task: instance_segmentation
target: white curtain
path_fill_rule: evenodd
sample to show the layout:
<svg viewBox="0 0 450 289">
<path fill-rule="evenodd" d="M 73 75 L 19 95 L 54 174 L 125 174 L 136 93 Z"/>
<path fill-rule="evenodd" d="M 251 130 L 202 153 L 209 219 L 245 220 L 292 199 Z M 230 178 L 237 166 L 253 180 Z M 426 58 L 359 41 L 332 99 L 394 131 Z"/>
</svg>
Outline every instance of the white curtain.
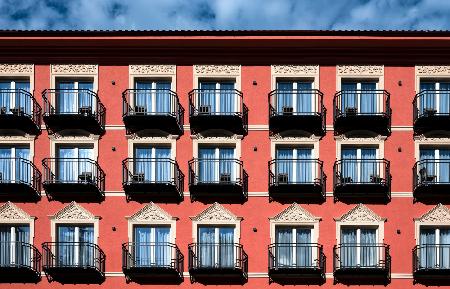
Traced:
<svg viewBox="0 0 450 289">
<path fill-rule="evenodd" d="M 77 113 L 76 92 L 74 89 L 75 87 L 75 83 L 73 82 L 61 82 L 59 83 L 58 84 L 58 89 L 60 89 L 57 93 L 56 98 L 57 108 L 57 112 L 60 113 Z"/>
<path fill-rule="evenodd" d="M 312 177 L 313 175 L 313 168 L 316 168 L 313 166 L 312 159 L 312 149 L 308 148 L 298 148 L 297 151 L 297 159 L 296 182 L 299 183 L 311 183 L 314 181 Z"/>
<path fill-rule="evenodd" d="M 366 114 L 377 113 L 377 95 L 375 91 L 376 87 L 376 83 L 372 82 L 365 82 L 361 83 L 361 92 L 360 99 L 361 113 Z"/>
<path fill-rule="evenodd" d="M 366 183 L 370 181 L 371 176 L 377 177 L 381 176 L 379 171 L 377 162 L 375 161 L 376 159 L 376 149 L 374 148 L 362 148 L 361 151 L 361 159 L 362 159 L 360 164 L 361 168 L 361 174 L 359 178 L 359 182 L 364 182 Z"/>
<path fill-rule="evenodd" d="M 277 176 L 281 174 L 286 174 L 288 177 L 288 183 L 295 182 L 294 177 L 293 165 L 294 153 L 293 149 L 285 148 L 278 148 L 276 151 L 276 159 L 277 157 L 276 166 L 276 170 Z"/>
<path fill-rule="evenodd" d="M 377 258 L 378 251 L 376 245 L 376 229 L 365 229 L 361 229 L 360 242 L 361 247 L 360 252 L 360 262 L 361 266 L 366 267 L 373 267 L 378 265 L 378 256 Z"/>
<path fill-rule="evenodd" d="M 4 147 L 0 148 L 0 171 L 2 179 L 2 181 L 7 182 L 12 182 L 12 171 L 13 163 L 12 156 L 12 152 L 10 147 Z"/>
<path fill-rule="evenodd" d="M 215 251 L 216 247 L 215 240 L 215 227 L 199 227 L 198 238 L 199 239 L 198 246 L 198 257 L 199 267 L 214 267 L 216 263 L 215 258 L 216 260 L 216 255 Z"/>
<path fill-rule="evenodd" d="M 93 82 L 78 82 L 78 90 L 79 88 L 78 95 L 78 108 L 83 108 L 87 107 L 91 108 L 91 112 L 95 112 L 96 108 L 96 100 L 93 93 L 92 94 L 93 88 Z"/>
<path fill-rule="evenodd" d="M 32 108 L 31 98 L 26 94 L 21 91 L 18 91 L 15 95 L 15 106 L 16 108 L 20 108 L 23 112 L 31 116 Z M 19 81 L 21 82 L 16 81 L 15 84 L 16 91 L 19 90 L 23 90 L 27 92 L 30 92 L 30 84 L 29 82 Z"/>
<path fill-rule="evenodd" d="M 198 101 L 199 107 L 201 106 L 205 106 L 210 108 L 210 112 L 215 113 L 216 111 L 216 83 L 206 82 L 200 82 L 200 86 L 199 84 L 200 89 L 198 97 Z"/>
<path fill-rule="evenodd" d="M 31 166 L 25 161 L 29 160 L 29 148 L 23 147 L 0 147 L 0 172 L 2 176 L 2 181 L 7 182 L 17 182 L 30 183 L 31 179 Z"/>
<path fill-rule="evenodd" d="M 30 252 L 31 254 L 30 248 L 26 245 L 28 245 L 30 241 L 29 226 L 18 226 L 4 225 L 0 227 L 0 267 L 4 267 L 20 265 L 30 266 L 31 259 Z M 12 232 L 13 230 L 15 234 L 15 238 L 13 238 Z"/>
<path fill-rule="evenodd" d="M 313 249 L 311 245 L 311 229 L 307 228 L 296 228 L 297 253 L 296 254 L 296 263 L 297 267 L 309 267 L 314 266 L 312 258 L 312 249 Z"/>
<path fill-rule="evenodd" d="M 135 107 L 139 107 L 139 110 L 143 108 L 145 113 L 150 113 L 153 111 L 152 90 L 152 82 L 149 82 L 140 81 L 136 82 L 135 87 L 138 91 L 135 91 L 134 99 Z"/>
<path fill-rule="evenodd" d="M 439 149 L 439 172 L 438 181 L 446 183 L 450 182 L 450 149 L 445 149 L 441 148 L 443 149 Z"/>
<path fill-rule="evenodd" d="M 419 169 L 419 173 L 421 170 L 425 170 L 427 175 L 435 175 L 436 173 L 435 149 L 420 149 L 420 156 L 421 164 Z M 423 180 L 422 180 L 420 181 L 425 181 Z"/>
<path fill-rule="evenodd" d="M 220 228 L 219 229 L 219 263 L 220 267 L 234 267 L 235 263 L 234 250 L 234 228 L 226 227 L 222 227 Z"/>
<path fill-rule="evenodd" d="M 439 260 L 440 268 L 450 269 L 450 229 L 448 228 L 441 228 L 440 231 L 440 243 Z"/>
<path fill-rule="evenodd" d="M 357 255 L 357 228 L 346 228 L 341 230 L 341 240 L 340 255 L 341 267 L 354 267 L 358 264 Z"/>
<path fill-rule="evenodd" d="M 314 96 L 312 92 L 312 82 L 297 82 L 297 102 L 296 113 L 299 114 L 310 114 L 314 112 L 314 108 L 313 106 L 314 100 Z"/>
<path fill-rule="evenodd" d="M 76 266 L 77 262 L 75 254 L 75 249 L 76 247 L 74 242 L 78 242 L 75 239 L 75 227 L 71 226 L 58 226 L 58 237 L 57 258 L 57 262 L 58 266 Z"/>
<path fill-rule="evenodd" d="M 236 105 L 236 94 L 234 90 L 234 83 L 228 83 L 222 82 L 224 83 L 220 83 L 220 95 L 219 110 L 221 114 L 232 114 L 236 112 L 237 111 L 235 107 Z"/>
<path fill-rule="evenodd" d="M 276 228 L 276 264 L 280 267 L 291 267 L 293 264 L 293 229 L 294 228 L 290 227 L 281 226 Z"/>
<path fill-rule="evenodd" d="M 15 249 L 16 251 L 16 256 L 15 260 L 16 264 L 19 264 L 29 266 L 31 265 L 31 257 L 32 252 L 28 246 L 25 245 L 30 243 L 30 231 L 29 226 L 17 226 L 15 227 L 16 233 L 16 240 L 17 244 Z"/>
<path fill-rule="evenodd" d="M 170 228 L 168 227 L 157 227 L 154 229 L 155 235 L 155 262 L 157 266 L 170 266 L 172 256 L 171 255 L 171 247 L 169 246 Z"/>
<path fill-rule="evenodd" d="M 435 229 L 420 229 L 420 247 L 419 252 L 420 268 L 435 268 L 436 262 L 436 236 Z"/>
<path fill-rule="evenodd" d="M 170 148 L 158 147 L 156 148 L 155 149 L 155 171 L 156 181 L 159 182 L 170 182 L 172 178 L 171 169 L 170 157 L 171 153 L 170 152 Z"/>
<path fill-rule="evenodd" d="M 135 158 L 135 162 L 134 173 L 137 174 L 144 174 L 144 181 L 149 182 L 155 179 L 152 173 L 151 165 L 152 151 L 152 147 L 147 147 L 141 146 L 143 147 L 136 147 L 135 150 L 134 154 Z"/>
<path fill-rule="evenodd" d="M 150 251 L 151 247 L 151 227 L 147 226 L 135 226 L 134 231 L 135 245 L 134 249 L 135 259 L 135 266 L 140 267 L 147 267 L 151 265 Z"/>
<path fill-rule="evenodd" d="M 57 163 L 58 171 L 57 177 L 58 181 L 63 182 L 74 182 L 78 181 L 78 176 L 83 173 L 92 173 L 92 180 L 94 181 L 96 177 L 96 171 L 92 162 L 93 154 L 93 148 L 79 147 L 60 147 L 58 150 L 58 159 Z"/>
<path fill-rule="evenodd" d="M 236 172 L 235 174 L 236 167 L 236 163 L 234 159 L 234 148 L 220 148 L 219 151 L 219 175 L 226 174 L 230 175 L 230 178 L 232 182 L 236 181 Z"/>
<path fill-rule="evenodd" d="M 171 83 L 166 81 L 159 81 L 157 82 L 156 83 L 156 101 L 155 99 L 156 107 L 156 113 L 162 113 L 167 114 L 173 112 L 174 104 L 172 104 L 173 99 L 171 98 L 170 91 L 171 87 Z"/>
<path fill-rule="evenodd" d="M 79 227 L 79 236 L 80 240 L 79 255 L 79 265 L 84 266 L 95 266 L 94 259 L 95 254 L 95 247 L 93 246 L 94 242 L 94 230 L 93 226 L 81 226 L 83 227 Z"/>
<path fill-rule="evenodd" d="M 31 183 L 32 174 L 31 167 L 27 160 L 29 160 L 30 151 L 29 148 L 23 147 L 16 147 L 15 150 L 15 179 L 21 182 L 27 183 Z"/>
<path fill-rule="evenodd" d="M 342 83 L 341 101 L 340 110 L 341 108 L 341 113 L 345 113 L 347 108 L 358 108 L 358 102 L 357 87 L 357 83 L 349 83 L 343 82 L 345 83 Z"/>
<path fill-rule="evenodd" d="M 343 148 L 341 154 L 341 175 L 342 177 L 352 181 L 355 182 L 358 180 L 357 177 L 357 149 L 353 148 Z"/>
<path fill-rule="evenodd" d="M 12 243 L 11 242 L 11 227 L 9 226 L 0 226 L 0 266 L 10 266 L 11 264 L 11 247 Z"/>
<path fill-rule="evenodd" d="M 283 113 L 283 108 L 286 107 L 293 107 L 293 82 L 277 82 L 277 87 L 278 93 L 276 97 L 276 103 L 275 107 L 277 111 L 277 113 Z"/>
<path fill-rule="evenodd" d="M 6 112 L 9 112 L 11 108 L 11 81 L 1 81 L 0 84 L 0 108 L 2 108 L 6 109 Z"/>
<path fill-rule="evenodd" d="M 59 226 L 58 229 L 57 263 L 61 266 L 95 266 L 94 259 L 95 254 L 94 241 L 94 230 L 93 226 Z M 78 230 L 78 240 L 76 237 L 76 230 Z"/>
</svg>

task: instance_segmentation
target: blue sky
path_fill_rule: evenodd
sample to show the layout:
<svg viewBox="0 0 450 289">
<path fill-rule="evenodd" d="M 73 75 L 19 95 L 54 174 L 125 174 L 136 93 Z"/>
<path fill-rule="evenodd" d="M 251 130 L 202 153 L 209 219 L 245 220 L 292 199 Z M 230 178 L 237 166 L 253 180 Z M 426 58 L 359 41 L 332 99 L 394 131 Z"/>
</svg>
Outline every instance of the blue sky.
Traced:
<svg viewBox="0 0 450 289">
<path fill-rule="evenodd" d="M 0 0 L 0 29 L 438 29 L 450 29 L 450 0 Z"/>
</svg>

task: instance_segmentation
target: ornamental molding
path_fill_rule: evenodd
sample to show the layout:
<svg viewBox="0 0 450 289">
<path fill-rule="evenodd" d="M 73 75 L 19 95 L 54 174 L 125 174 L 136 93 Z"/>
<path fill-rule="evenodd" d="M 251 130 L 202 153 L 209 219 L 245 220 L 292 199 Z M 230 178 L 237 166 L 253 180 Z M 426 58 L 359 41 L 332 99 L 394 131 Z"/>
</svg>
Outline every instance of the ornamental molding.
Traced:
<svg viewBox="0 0 450 289">
<path fill-rule="evenodd" d="M 239 221 L 243 218 L 238 217 L 225 208 L 221 205 L 216 202 L 210 206 L 203 211 L 195 217 L 191 217 L 191 220 L 196 222 L 203 221 L 212 222 L 219 221 Z"/>
<path fill-rule="evenodd" d="M 416 65 L 416 74 L 419 75 L 436 75 L 440 76 L 445 75 L 450 75 L 450 66 L 446 65 L 438 65 L 440 66 L 432 65 Z"/>
<path fill-rule="evenodd" d="M 217 142 L 233 140 L 240 140 L 244 137 L 241 135 L 236 135 L 236 134 L 228 136 L 205 136 L 201 134 L 197 134 L 195 135 L 191 135 L 191 139 L 198 140 L 207 140 L 213 142 Z"/>
<path fill-rule="evenodd" d="M 315 75 L 319 73 L 319 65 L 271 65 L 272 73 L 274 75 Z"/>
<path fill-rule="evenodd" d="M 272 218 L 270 218 L 271 221 L 276 222 L 317 222 L 321 220 L 321 218 L 313 215 L 302 207 L 296 203 L 293 203 L 293 204 Z"/>
<path fill-rule="evenodd" d="M 175 140 L 179 137 L 176 135 L 171 135 L 171 134 L 164 136 L 139 136 L 139 135 L 135 133 L 133 134 L 126 135 L 126 138 L 129 140 L 144 141 L 152 142 L 153 141 L 166 141 Z"/>
<path fill-rule="evenodd" d="M 319 136 L 317 136 L 313 134 L 309 136 L 284 136 L 278 133 L 277 134 L 273 134 L 273 135 L 269 137 L 272 140 L 278 141 L 276 140 L 285 141 L 291 141 L 295 142 L 302 141 L 308 142 L 306 141 L 318 141 L 322 138 Z"/>
<path fill-rule="evenodd" d="M 372 137 L 349 137 L 345 135 L 342 134 L 334 137 L 335 141 L 339 141 L 358 142 L 376 142 L 385 141 L 387 138 L 387 136 L 379 135 Z"/>
<path fill-rule="evenodd" d="M 384 66 L 382 65 L 337 65 L 337 74 L 340 76 L 345 76 L 350 75 L 348 76 L 368 75 L 384 75 Z"/>
<path fill-rule="evenodd" d="M 335 219 L 335 221 L 343 223 L 350 222 L 382 222 L 386 221 L 386 219 L 381 217 L 374 212 L 366 206 L 362 204 L 359 204 L 339 218 Z"/>
<path fill-rule="evenodd" d="M 163 221 L 170 221 L 175 219 L 177 218 L 174 218 L 168 213 L 164 210 L 152 202 L 150 202 L 150 203 L 146 205 L 141 209 L 131 216 L 127 218 L 129 221 L 138 222 L 142 222 Z"/>
<path fill-rule="evenodd" d="M 171 74 L 175 75 L 176 73 L 176 65 L 163 65 L 149 64 L 145 64 L 143 65 L 129 65 L 129 73 L 135 75 L 150 75 L 161 74 L 166 75 Z"/>
<path fill-rule="evenodd" d="M 425 137 L 427 136 L 423 135 L 424 134 L 420 135 L 414 136 L 414 141 L 428 142 L 439 143 L 450 143 L 450 138 L 446 137 Z"/>
<path fill-rule="evenodd" d="M 98 74 L 98 65 L 94 64 L 52 64 L 51 67 L 51 73 L 54 74 Z"/>
<path fill-rule="evenodd" d="M 53 216 L 51 217 L 53 220 L 64 221 L 76 221 L 95 220 L 99 218 L 97 217 L 74 201 L 71 202 L 71 203 L 59 211 Z"/>
<path fill-rule="evenodd" d="M 34 64 L 0 64 L 0 74 L 33 74 L 34 72 Z"/>
<path fill-rule="evenodd" d="M 5 221 L 31 221 L 35 219 L 35 217 L 30 216 L 30 215 L 14 204 L 9 201 L 8 201 L 0 207 L 0 221 L 4 222 Z"/>
<path fill-rule="evenodd" d="M 197 75 L 240 75 L 241 70 L 241 66 L 239 65 L 194 65 L 194 73 Z"/>
<path fill-rule="evenodd" d="M 98 141 L 100 137 L 99 135 L 90 134 L 89 136 L 64 136 L 57 133 L 55 133 L 48 136 L 51 141 L 63 140 L 66 141 Z"/>
<path fill-rule="evenodd" d="M 35 135 L 24 134 L 26 135 L 15 136 L 9 135 L 11 136 L 0 136 L 0 141 L 5 142 L 25 141 L 32 141 L 36 139 L 38 137 Z"/>
<path fill-rule="evenodd" d="M 437 205 L 429 211 L 420 217 L 419 218 L 415 218 L 415 221 L 427 223 L 450 223 L 450 209 L 446 206 L 440 203 Z"/>
</svg>

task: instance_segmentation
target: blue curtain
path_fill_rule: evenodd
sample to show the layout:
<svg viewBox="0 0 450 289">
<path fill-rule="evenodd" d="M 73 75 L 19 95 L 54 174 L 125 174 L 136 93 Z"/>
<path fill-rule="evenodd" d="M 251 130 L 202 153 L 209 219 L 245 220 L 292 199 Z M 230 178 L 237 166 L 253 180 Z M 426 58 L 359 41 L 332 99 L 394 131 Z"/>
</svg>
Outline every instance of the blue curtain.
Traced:
<svg viewBox="0 0 450 289">
<path fill-rule="evenodd" d="M 160 266 L 169 266 L 171 261 L 171 248 L 169 245 L 170 231 L 170 227 L 167 227 L 135 226 L 134 231 L 135 251 L 134 251 L 136 263 L 135 265 L 139 267 Z"/>
<path fill-rule="evenodd" d="M 219 176 L 223 174 L 229 174 L 232 182 L 236 181 L 236 164 L 234 158 L 234 148 L 220 148 L 219 151 Z"/>
<path fill-rule="evenodd" d="M 151 265 L 151 252 L 150 254 L 151 248 L 151 227 L 147 226 L 134 226 L 135 250 L 135 266 L 140 267 L 146 267 Z"/>
<path fill-rule="evenodd" d="M 12 157 L 12 151 L 10 147 L 3 147 L 1 148 L 0 149 L 0 170 L 2 181 L 7 182 L 12 182 L 12 171 L 13 162 Z"/>
<path fill-rule="evenodd" d="M 297 105 L 296 112 L 299 114 L 310 114 L 314 112 L 313 104 L 314 104 L 313 100 L 312 87 L 312 82 L 297 82 Z"/>
<path fill-rule="evenodd" d="M 235 85 L 233 84 L 235 83 L 230 83 L 222 82 L 224 83 L 220 83 L 220 97 L 219 110 L 221 114 L 232 114 L 236 112 L 236 94 L 234 90 Z"/>
<path fill-rule="evenodd" d="M 152 151 L 152 147 L 136 147 L 135 150 L 134 154 L 135 158 L 135 164 L 134 173 L 137 174 L 144 174 L 144 181 L 149 182 L 154 180 L 154 177 L 152 173 L 151 165 Z"/>
<path fill-rule="evenodd" d="M 380 176 L 380 172 L 377 164 L 375 160 L 376 158 L 376 149 L 374 148 L 362 148 L 361 151 L 361 159 L 362 157 L 361 166 L 361 175 L 359 179 L 360 182 L 370 182 L 371 175 L 372 176 L 376 177 Z"/>
<path fill-rule="evenodd" d="M 376 229 L 361 229 L 360 243 L 361 247 L 360 252 L 360 262 L 361 266 L 366 267 L 373 267 L 378 265 L 377 249 L 376 244 Z"/>
<path fill-rule="evenodd" d="M 278 114 L 283 112 L 283 107 L 293 107 L 293 82 L 277 82 L 277 89 L 279 93 L 278 93 L 274 107 L 276 108 Z"/>
<path fill-rule="evenodd" d="M 354 267 L 358 264 L 357 255 L 357 228 L 346 228 L 341 230 L 341 241 L 340 258 L 342 267 Z"/>
<path fill-rule="evenodd" d="M 93 149 L 91 148 L 85 148 L 82 147 L 78 148 L 78 158 L 80 158 L 81 159 L 78 166 L 78 174 L 88 173 L 92 173 L 92 176 L 94 180 L 96 177 L 96 170 L 94 169 L 94 165 L 88 160 L 92 160 L 93 156 Z"/>
<path fill-rule="evenodd" d="M 218 178 L 216 170 L 216 163 L 218 163 L 215 153 L 215 148 L 200 148 L 199 151 L 198 167 L 199 171 L 199 182 L 209 183 L 218 181 Z"/>
<path fill-rule="evenodd" d="M 58 169 L 57 180 L 64 182 L 73 182 L 78 181 L 79 174 L 89 172 L 93 174 L 93 179 L 96 177 L 94 168 L 92 164 L 86 159 L 92 159 L 93 153 L 93 148 L 87 148 L 79 147 L 81 148 L 71 147 L 60 147 L 58 150 L 58 159 L 57 165 Z"/>
<path fill-rule="evenodd" d="M 364 82 L 362 83 L 361 84 L 361 88 L 360 103 L 361 113 L 369 114 L 373 113 L 377 113 L 377 95 L 375 91 L 376 87 L 376 83 L 372 82 Z"/>
<path fill-rule="evenodd" d="M 31 173 L 32 175 L 31 166 L 24 160 L 29 160 L 30 151 L 29 148 L 23 147 L 16 147 L 15 150 L 15 177 L 17 181 L 26 183 L 30 183 L 31 181 Z"/>
<path fill-rule="evenodd" d="M 75 87 L 75 83 L 73 82 L 60 82 L 57 87 L 58 89 L 62 89 L 57 93 L 56 102 L 57 106 L 57 112 L 60 113 L 77 113 L 76 93 L 74 89 Z"/>
<path fill-rule="evenodd" d="M 234 228 L 228 227 L 223 227 L 219 229 L 219 263 L 221 267 L 234 267 L 234 259 L 235 261 L 234 254 Z"/>
<path fill-rule="evenodd" d="M 308 148 L 298 148 L 297 151 L 297 159 L 300 159 L 297 161 L 296 178 L 296 182 L 299 183 L 312 183 L 313 181 L 313 174 L 312 169 L 313 171 L 313 165 L 311 160 L 312 158 L 312 149 Z"/>
<path fill-rule="evenodd" d="M 155 173 L 156 181 L 159 182 L 170 182 L 172 178 L 171 169 L 171 164 L 169 160 L 171 155 L 170 150 L 170 148 L 159 147 L 155 147 Z"/>
<path fill-rule="evenodd" d="M 436 240 L 436 233 L 435 229 L 420 229 L 420 250 L 419 254 L 420 266 L 422 268 L 435 268 L 436 262 L 436 248 L 435 244 Z"/>
<path fill-rule="evenodd" d="M 30 243 L 29 226 L 14 226 L 6 225 L 4 226 L 0 226 L 0 266 L 6 266 L 25 265 L 29 266 L 31 260 L 30 251 L 26 245 Z M 15 238 L 14 240 L 11 231 L 14 230 L 15 232 Z"/>
<path fill-rule="evenodd" d="M 311 229 L 307 228 L 296 228 L 296 239 L 297 243 L 296 264 L 297 267 L 310 267 L 315 265 L 313 261 L 312 255 L 311 236 Z"/>
<path fill-rule="evenodd" d="M 441 245 L 439 253 L 439 261 L 440 268 L 450 269 L 450 229 L 448 228 L 441 228 L 440 231 L 440 245 Z"/>
<path fill-rule="evenodd" d="M 450 182 L 450 149 L 439 149 L 439 172 L 438 181 L 441 182 L 446 182 L 446 183 Z"/>
<path fill-rule="evenodd" d="M 277 157 L 276 168 L 277 176 L 280 174 L 287 174 L 288 178 L 288 182 L 295 182 L 294 178 L 293 165 L 294 154 L 294 150 L 289 148 L 278 148 L 276 151 L 276 159 Z"/>
<path fill-rule="evenodd" d="M 354 182 L 358 181 L 357 176 L 357 149 L 353 148 L 343 148 L 341 154 L 341 160 L 342 158 L 341 167 L 341 176 L 344 178 L 349 178 Z"/>
<path fill-rule="evenodd" d="M 75 239 L 75 227 L 71 226 L 58 226 L 58 242 L 60 242 L 57 249 L 57 263 L 61 266 L 73 266 L 77 264 L 77 261 L 75 255 L 75 246 L 74 242 L 78 242 Z"/>
<path fill-rule="evenodd" d="M 424 113 L 424 110 L 432 109 L 436 109 L 436 96 L 435 91 L 436 87 L 436 83 L 432 82 L 423 82 L 421 83 L 420 84 L 420 92 L 424 91 L 420 99 L 419 100 L 419 110 L 421 114 Z"/>
<path fill-rule="evenodd" d="M 446 114 L 450 113 L 450 83 L 448 82 L 441 82 L 439 88 L 440 88 L 439 95 L 439 113 L 446 113 Z"/>
<path fill-rule="evenodd" d="M 345 113 L 347 107 L 348 108 L 358 108 L 358 102 L 357 87 L 357 83 L 349 82 L 344 82 L 343 84 L 342 82 L 341 103 L 340 108 L 342 113 Z"/>
<path fill-rule="evenodd" d="M 200 88 L 199 94 L 198 97 L 198 105 L 201 106 L 206 106 L 210 108 L 210 112 L 215 113 L 216 111 L 216 83 L 206 82 L 200 82 L 199 88 Z"/>
<path fill-rule="evenodd" d="M 419 172 L 424 169 L 425 169 L 428 176 L 432 175 L 436 175 L 436 167 L 437 169 L 436 163 L 435 150 L 433 149 L 420 149 L 420 158 L 421 164 L 419 168 Z"/>
<path fill-rule="evenodd" d="M 0 84 L 0 108 L 5 108 L 8 113 L 11 107 L 11 91 L 9 91 L 11 88 L 11 82 L 9 81 L 1 81 Z"/>
<path fill-rule="evenodd" d="M 152 82 L 149 82 L 137 81 L 134 87 L 138 90 L 135 93 L 135 100 L 134 98 L 135 107 L 139 107 L 144 109 L 145 113 L 149 113 L 153 111 L 152 106 Z"/>
<path fill-rule="evenodd" d="M 94 247 L 92 246 L 94 243 L 94 230 L 93 226 L 82 226 L 78 227 L 79 233 L 79 239 L 76 239 L 75 233 L 76 227 L 74 226 L 58 226 L 58 241 L 59 242 L 57 253 L 58 258 L 57 263 L 63 266 L 94 266 Z"/>
<path fill-rule="evenodd" d="M 198 246 L 198 257 L 199 267 L 212 267 L 216 265 L 215 256 L 216 247 L 215 240 L 215 227 L 199 227 L 198 237 L 199 241 Z"/>
<path fill-rule="evenodd" d="M 9 266 L 11 263 L 11 247 L 12 243 L 11 236 L 11 227 L 9 226 L 0 226 L 0 266 Z"/>
<path fill-rule="evenodd" d="M 29 115 L 31 115 L 32 107 L 31 99 L 29 96 L 24 94 L 23 92 L 19 91 L 15 96 L 15 104 L 16 108 L 19 108 L 24 112 Z M 20 89 L 25 91 L 30 92 L 30 83 L 28 82 L 23 81 L 17 82 L 16 80 L 15 85 L 16 90 Z"/>
<path fill-rule="evenodd" d="M 0 172 L 2 175 L 2 180 L 9 182 L 21 182 L 30 183 L 31 177 L 31 168 L 25 160 L 29 160 L 29 148 L 21 147 L 0 147 Z M 15 177 L 13 177 L 13 172 L 15 173 Z M 20 158 L 25 159 L 21 160 Z"/>
<path fill-rule="evenodd" d="M 159 266 L 170 266 L 171 260 L 171 248 L 172 247 L 168 246 L 170 234 L 170 228 L 168 227 L 156 227 L 155 230 L 155 261 L 158 267 Z"/>
<path fill-rule="evenodd" d="M 281 226 L 276 228 L 276 259 L 278 267 L 291 267 L 293 264 L 293 228 L 291 227 Z"/>
<path fill-rule="evenodd" d="M 156 111 L 154 112 L 168 114 L 174 111 L 173 106 L 174 108 L 174 104 L 170 103 L 172 102 L 171 94 L 170 96 L 171 83 L 166 81 L 160 81 L 156 82 L 156 90 L 157 88 L 156 95 Z"/>
<path fill-rule="evenodd" d="M 79 255 L 79 265 L 84 266 L 95 266 L 94 261 L 94 255 L 95 253 L 93 243 L 94 245 L 94 230 L 93 226 L 81 226 L 83 227 L 79 227 L 79 236 L 80 240 Z"/>
<path fill-rule="evenodd" d="M 91 91 L 93 91 L 93 82 L 79 82 L 78 85 L 79 92 L 78 93 L 78 108 L 86 107 L 90 107 L 93 113 L 96 109 L 96 101 Z"/>
</svg>

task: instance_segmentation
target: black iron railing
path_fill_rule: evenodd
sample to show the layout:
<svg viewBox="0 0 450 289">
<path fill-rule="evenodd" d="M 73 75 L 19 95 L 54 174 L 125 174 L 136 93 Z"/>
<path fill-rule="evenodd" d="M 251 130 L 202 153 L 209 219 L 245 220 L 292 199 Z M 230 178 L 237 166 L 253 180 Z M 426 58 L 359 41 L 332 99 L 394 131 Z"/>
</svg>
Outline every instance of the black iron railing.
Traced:
<svg viewBox="0 0 450 289">
<path fill-rule="evenodd" d="M 41 179 L 42 179 L 40 171 L 37 168 L 32 162 L 26 159 L 22 158 L 16 158 L 0 157 L 0 183 L 10 183 L 25 184 L 33 188 L 37 192 L 41 192 Z"/>
<path fill-rule="evenodd" d="M 189 185 L 206 184 L 233 184 L 243 186 L 245 186 L 246 180 L 246 173 L 243 167 L 243 161 L 236 159 L 201 159 L 197 158 L 189 161 Z"/>
<path fill-rule="evenodd" d="M 22 267 L 28 268 L 36 272 L 40 272 L 41 268 L 41 254 L 36 247 L 31 244 L 23 242 L 15 241 L 11 241 L 7 242 L 3 241 L 0 244 L 0 267 Z"/>
<path fill-rule="evenodd" d="M 21 89 L 0 89 L 0 98 L 2 101 L 0 104 L 0 115 L 5 114 L 10 114 L 14 115 L 23 116 L 30 118 L 35 125 L 40 129 L 41 123 L 41 115 L 42 111 L 41 107 L 31 93 L 25 90 Z"/>
<path fill-rule="evenodd" d="M 45 89 L 42 93 L 44 104 L 44 116 L 55 115 L 81 115 L 94 117 L 98 124 L 104 129 L 105 127 L 105 114 L 106 110 L 96 93 L 88 89 Z"/>
<path fill-rule="evenodd" d="M 385 159 L 344 159 L 334 162 L 334 187 L 349 184 L 376 184 L 390 186 L 391 179 L 390 172 L 390 162 Z"/>
<path fill-rule="evenodd" d="M 54 183 L 67 184 L 79 183 L 94 184 L 99 190 L 103 192 L 105 188 L 105 174 L 104 172 L 96 161 L 86 158 L 47 158 L 42 161 L 44 172 L 44 184 Z"/>
<path fill-rule="evenodd" d="M 335 245 L 333 251 L 334 258 L 333 267 L 334 271 L 342 269 L 382 269 L 390 272 L 391 266 L 391 257 L 389 252 L 390 248 L 388 244 L 343 244 Z"/>
<path fill-rule="evenodd" d="M 450 116 L 450 90 L 423 90 L 415 95 L 413 102 L 413 121 L 415 122 L 417 119 L 422 118 L 436 116 Z"/>
<path fill-rule="evenodd" d="M 169 158 L 128 158 L 122 161 L 123 171 L 123 184 L 141 183 L 156 184 L 170 184 L 175 186 L 180 193 L 183 193 L 184 185 L 184 175 L 181 171 L 176 161 Z"/>
<path fill-rule="evenodd" d="M 427 159 L 416 162 L 413 167 L 413 189 L 419 186 L 433 184 L 445 184 L 450 185 L 450 160 L 441 159 Z"/>
<path fill-rule="evenodd" d="M 105 262 L 106 256 L 99 246 L 95 244 L 86 242 L 47 242 L 42 244 L 44 260 L 43 263 L 43 267 L 44 271 L 54 268 L 85 268 L 94 269 L 104 275 L 105 269 Z"/>
<path fill-rule="evenodd" d="M 269 253 L 269 270 L 288 269 L 319 269 L 323 274 L 325 273 L 326 259 L 324 254 L 322 245 L 315 243 L 275 243 L 269 245 L 268 249 Z"/>
<path fill-rule="evenodd" d="M 241 244 L 225 243 L 193 243 L 188 245 L 189 259 L 189 270 L 204 269 L 234 269 L 241 270 L 245 277 L 248 273 L 248 257 Z"/>
<path fill-rule="evenodd" d="M 277 185 L 302 184 L 308 184 L 323 185 L 326 177 L 323 171 L 323 161 L 316 159 L 275 159 L 270 161 L 269 162 L 269 186 Z"/>
<path fill-rule="evenodd" d="M 184 108 L 180 105 L 179 98 L 176 92 L 168 89 L 127 89 L 122 93 L 123 103 L 123 117 L 135 115 L 133 116 L 171 116 L 175 118 L 182 129 L 184 121 Z"/>
<path fill-rule="evenodd" d="M 413 250 L 413 271 L 414 273 L 421 270 L 450 270 L 450 244 L 438 244 L 440 245 L 432 244 L 416 245 Z"/>
<path fill-rule="evenodd" d="M 355 116 L 359 116 L 357 115 L 366 116 L 377 115 L 386 117 L 391 119 L 390 94 L 384 90 L 343 90 L 336 93 L 333 100 L 334 112 L 334 122 L 338 117 Z"/>
<path fill-rule="evenodd" d="M 123 270 L 126 271 L 131 270 L 134 268 L 140 269 L 141 268 L 166 268 L 175 270 L 181 277 L 184 271 L 184 256 L 176 245 L 171 243 L 130 243 L 132 242 L 122 244 Z"/>
</svg>

